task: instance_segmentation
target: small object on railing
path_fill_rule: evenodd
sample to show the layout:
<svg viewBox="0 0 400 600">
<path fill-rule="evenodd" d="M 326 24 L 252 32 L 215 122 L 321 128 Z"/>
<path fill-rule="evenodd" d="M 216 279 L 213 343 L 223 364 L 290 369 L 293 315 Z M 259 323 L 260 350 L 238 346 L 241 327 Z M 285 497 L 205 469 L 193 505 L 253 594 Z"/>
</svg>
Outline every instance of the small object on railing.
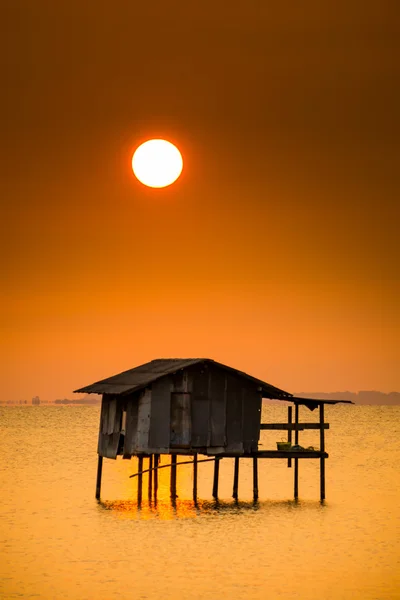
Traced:
<svg viewBox="0 0 400 600">
<path fill-rule="evenodd" d="M 278 451 L 287 451 L 291 450 L 291 443 L 286 441 L 281 441 L 283 442 L 277 442 L 277 447 Z"/>
<path fill-rule="evenodd" d="M 294 444 L 290 449 L 290 450 L 295 452 L 304 451 L 310 452 L 313 451 L 319 451 L 318 449 L 312 446 L 310 446 L 306 448 L 301 446 L 297 444 Z"/>
</svg>

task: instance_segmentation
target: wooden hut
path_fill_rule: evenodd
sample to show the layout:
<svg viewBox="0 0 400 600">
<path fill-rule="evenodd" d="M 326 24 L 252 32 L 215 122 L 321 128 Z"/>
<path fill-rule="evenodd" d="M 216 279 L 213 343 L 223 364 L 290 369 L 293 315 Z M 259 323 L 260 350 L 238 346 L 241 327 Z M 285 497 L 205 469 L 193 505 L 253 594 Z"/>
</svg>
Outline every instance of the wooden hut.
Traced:
<svg viewBox="0 0 400 600">
<path fill-rule="evenodd" d="M 102 401 L 98 445 L 99 464 L 96 497 L 100 496 L 101 467 L 103 457 L 114 459 L 119 455 L 129 459 L 133 456 L 139 456 L 139 470 L 141 475 L 144 457 L 158 457 L 163 454 L 171 454 L 172 472 L 176 467 L 176 455 L 193 455 L 197 470 L 197 455 L 201 454 L 215 457 L 217 472 L 220 459 L 224 457 L 236 457 L 235 476 L 239 457 L 252 457 L 256 462 L 258 458 L 288 458 L 288 452 L 275 450 L 258 450 L 258 443 L 261 429 L 286 429 L 290 441 L 294 430 L 297 444 L 299 431 L 306 428 L 320 429 L 320 451 L 290 452 L 290 458 L 295 458 L 295 496 L 297 496 L 298 458 L 319 458 L 321 462 L 321 498 L 325 498 L 324 481 L 324 461 L 327 456 L 324 446 L 324 430 L 328 427 L 324 422 L 323 405 L 328 403 L 333 405 L 336 401 L 296 398 L 291 394 L 245 373 L 209 359 L 158 359 L 76 390 L 76 392 L 102 394 Z M 294 402 L 296 422 L 292 423 L 292 406 L 288 412 L 288 422 L 281 424 L 261 424 L 261 404 L 263 398 Z M 319 424 L 300 424 L 298 418 L 300 404 L 312 410 L 319 406 L 320 410 Z M 151 464 L 150 470 L 157 468 Z"/>
</svg>

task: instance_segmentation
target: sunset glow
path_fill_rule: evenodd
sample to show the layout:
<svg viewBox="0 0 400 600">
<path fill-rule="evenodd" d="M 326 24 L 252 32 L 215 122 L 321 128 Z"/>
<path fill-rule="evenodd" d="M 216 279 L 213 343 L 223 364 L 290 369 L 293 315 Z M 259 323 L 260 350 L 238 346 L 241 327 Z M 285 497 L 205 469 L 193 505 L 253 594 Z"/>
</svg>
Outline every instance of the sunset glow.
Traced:
<svg viewBox="0 0 400 600">
<path fill-rule="evenodd" d="M 105 8 L 94 2 L 26 2 L 14 0 L 7 9 L 14 24 L 12 50 L 2 54 L 6 62 L 3 101 L 3 141 L 2 329 L 0 354 L 3 373 L 0 403 L 70 398 L 75 387 L 158 357 L 207 356 L 236 367 L 294 393 L 375 390 L 386 393 L 399 390 L 398 341 L 400 336 L 399 219 L 400 180 L 397 165 L 398 74 L 396 22 L 385 5 L 336 3 L 333 11 L 321 3 L 294 3 L 288 12 L 283 4 L 233 2 L 227 16 L 226 3 L 206 2 L 202 7 L 179 0 L 174 5 L 124 2 Z"/>
</svg>

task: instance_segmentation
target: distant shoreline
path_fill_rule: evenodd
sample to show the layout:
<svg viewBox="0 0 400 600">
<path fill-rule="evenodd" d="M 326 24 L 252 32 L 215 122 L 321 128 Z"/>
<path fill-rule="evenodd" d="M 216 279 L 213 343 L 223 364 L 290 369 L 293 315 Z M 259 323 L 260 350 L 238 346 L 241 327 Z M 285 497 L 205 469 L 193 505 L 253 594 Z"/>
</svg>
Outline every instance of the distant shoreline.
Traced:
<svg viewBox="0 0 400 600">
<path fill-rule="evenodd" d="M 50 401 L 41 401 L 39 397 L 34 397 L 31 401 L 27 400 L 13 401 L 0 401 L 0 406 L 11 406 L 9 405 L 18 406 L 56 406 L 71 405 L 75 406 L 90 405 L 101 405 L 101 396 L 97 395 L 92 396 L 87 396 L 83 398 L 79 399 L 58 399 Z"/>
<path fill-rule="evenodd" d="M 350 400 L 356 405 L 396 406 L 400 404 L 400 392 L 395 392 L 385 393 L 377 391 L 366 391 L 352 392 L 347 391 L 343 392 L 295 392 L 294 396 L 307 398 L 311 398 L 325 400 Z M 38 396 L 30 400 L 8 401 L 0 401 L 0 406 L 95 406 L 101 404 L 101 395 L 92 395 L 79 399 L 57 399 L 53 401 L 41 401 Z"/>
<path fill-rule="evenodd" d="M 59 402 L 53 401 L 42 401 L 39 403 L 33 403 L 29 401 L 0 401 L 0 407 L 5 406 L 39 407 L 50 406 L 101 406 L 101 399 L 98 400 L 88 401 L 63 401 Z"/>
</svg>

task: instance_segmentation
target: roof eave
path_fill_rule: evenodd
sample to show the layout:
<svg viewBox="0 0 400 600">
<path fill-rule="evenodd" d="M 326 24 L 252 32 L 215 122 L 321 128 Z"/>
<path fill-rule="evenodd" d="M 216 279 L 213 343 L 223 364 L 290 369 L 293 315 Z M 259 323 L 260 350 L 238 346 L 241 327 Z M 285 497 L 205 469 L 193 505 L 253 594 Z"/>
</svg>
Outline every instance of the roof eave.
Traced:
<svg viewBox="0 0 400 600">
<path fill-rule="evenodd" d="M 293 395 L 290 399 L 292 402 L 300 404 L 308 403 L 323 404 L 335 404 L 340 403 L 353 404 L 355 403 L 349 400 L 340 400 L 318 399 L 312 398 L 294 397 Z"/>
</svg>

